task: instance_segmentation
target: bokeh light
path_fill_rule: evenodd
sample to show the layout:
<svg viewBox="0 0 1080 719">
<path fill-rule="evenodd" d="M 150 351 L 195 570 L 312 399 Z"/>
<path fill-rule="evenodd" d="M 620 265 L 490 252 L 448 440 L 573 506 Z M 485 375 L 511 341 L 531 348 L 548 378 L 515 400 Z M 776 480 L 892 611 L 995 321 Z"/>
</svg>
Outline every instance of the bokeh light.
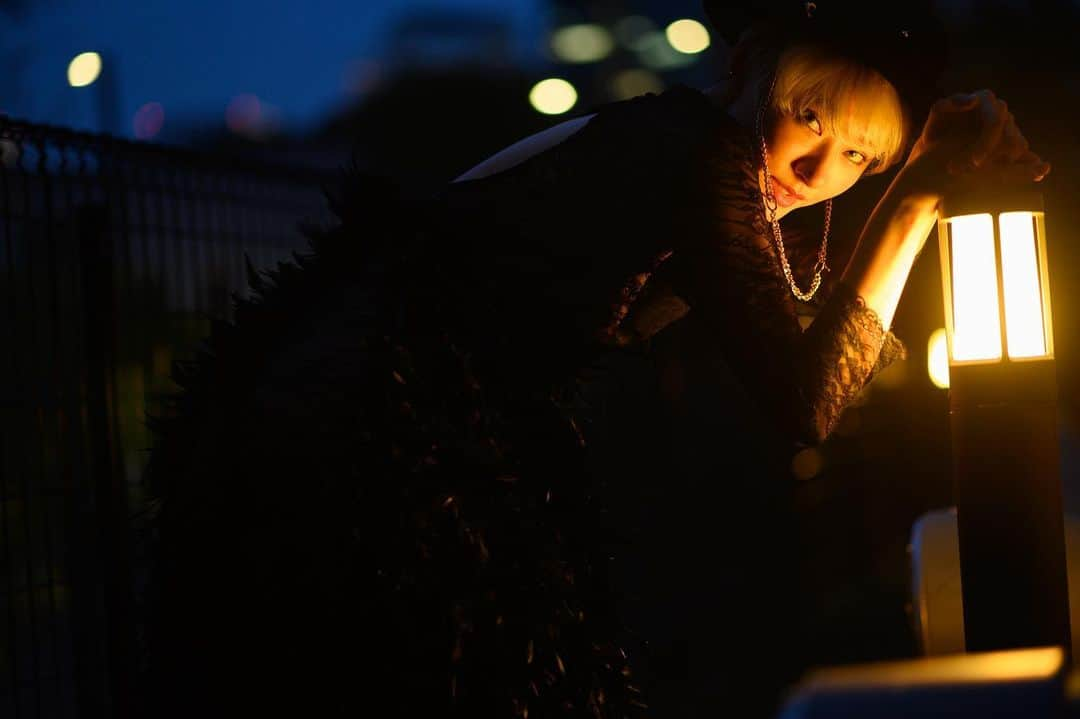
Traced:
<svg viewBox="0 0 1080 719">
<path fill-rule="evenodd" d="M 809 447 L 801 450 L 793 456 L 791 463 L 791 470 L 793 475 L 798 479 L 804 481 L 811 479 L 819 474 L 825 466 L 824 457 L 818 448 Z"/>
<path fill-rule="evenodd" d="M 165 119 L 164 107 L 159 102 L 149 102 L 140 107 L 135 114 L 133 121 L 133 130 L 136 138 L 142 140 L 148 140 L 157 136 L 163 127 Z"/>
<path fill-rule="evenodd" d="M 69 64 L 67 71 L 68 81 L 72 87 L 84 87 L 93 83 L 100 75 L 102 68 L 102 58 L 97 52 L 84 52 L 73 58 Z"/>
<path fill-rule="evenodd" d="M 932 332 L 928 341 L 927 362 L 928 373 L 932 383 L 939 388 L 948 389 L 950 381 L 946 331 L 943 327 Z"/>
<path fill-rule="evenodd" d="M 648 93 L 660 93 L 664 88 L 662 80 L 654 73 L 648 70 L 634 68 L 621 71 L 612 78 L 611 85 L 611 94 L 614 99 L 619 100 L 627 99 Z"/>
<path fill-rule="evenodd" d="M 7 167 L 15 167 L 19 156 L 19 150 L 17 145 L 11 140 L 0 140 L 0 165 Z"/>
<path fill-rule="evenodd" d="M 614 48 L 614 40 L 610 32 L 602 26 L 594 24 L 577 24 L 563 27 L 554 32 L 551 38 L 552 51 L 558 60 L 568 63 L 587 63 L 599 61 L 610 55 Z"/>
<path fill-rule="evenodd" d="M 343 88 L 346 94 L 358 97 L 363 97 L 372 93 L 379 89 L 385 79 L 385 69 L 378 59 L 362 58 L 350 62 L 346 68 L 343 80 Z"/>
<path fill-rule="evenodd" d="M 675 70 L 692 64 L 697 60 L 698 56 L 677 51 L 668 40 L 664 32 L 657 30 L 643 34 L 635 44 L 635 51 L 641 63 L 651 69 L 659 71 Z"/>
<path fill-rule="evenodd" d="M 257 96 L 250 94 L 242 94 L 233 98 L 227 107 L 225 115 L 227 127 L 234 132 L 241 134 L 252 134 L 258 131 L 262 121 L 262 104 Z"/>
<path fill-rule="evenodd" d="M 629 50 L 638 50 L 643 38 L 656 31 L 656 26 L 650 18 L 639 15 L 631 15 L 621 19 L 614 25 L 613 32 L 618 43 Z"/>
<path fill-rule="evenodd" d="M 666 38 L 673 48 L 680 52 L 687 54 L 697 54 L 708 48 L 710 44 L 710 37 L 708 31 L 702 23 L 692 19 L 680 19 L 668 25 L 665 32 Z"/>
<path fill-rule="evenodd" d="M 560 78 L 548 78 L 537 83 L 532 89 L 529 95 L 530 102 L 537 111 L 544 114 L 555 115 L 567 112 L 577 103 L 578 93 L 572 84 Z"/>
</svg>

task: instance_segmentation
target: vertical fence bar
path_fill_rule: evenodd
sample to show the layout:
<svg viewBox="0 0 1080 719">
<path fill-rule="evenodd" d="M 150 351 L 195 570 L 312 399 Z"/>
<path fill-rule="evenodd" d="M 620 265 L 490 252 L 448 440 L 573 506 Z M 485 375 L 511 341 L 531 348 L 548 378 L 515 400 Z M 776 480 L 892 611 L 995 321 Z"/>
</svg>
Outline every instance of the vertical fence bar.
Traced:
<svg viewBox="0 0 1080 719">
<path fill-rule="evenodd" d="M 39 625 L 36 606 L 33 600 L 34 572 L 34 546 L 31 518 L 35 503 L 33 477 L 40 474 L 42 468 L 32 460 L 25 465 L 22 478 L 21 507 L 23 551 L 23 559 L 25 588 L 22 592 L 16 591 L 16 606 L 25 601 L 26 633 L 30 639 L 26 650 L 32 675 L 26 681 L 20 678 L 16 689 L 19 701 L 27 700 L 23 708 L 28 715 L 36 716 L 40 714 L 40 685 L 32 679 L 40 675 L 39 638 Z M 34 243 L 37 234 L 32 232 L 30 219 L 34 214 L 32 188 L 40 178 L 35 178 L 28 162 L 39 160 L 41 151 L 37 137 L 32 137 L 24 146 L 20 168 L 23 172 L 24 186 L 22 217 L 26 240 L 26 262 L 25 275 L 27 283 L 28 316 L 35 319 L 39 316 L 35 278 L 37 271 Z M 25 403 L 33 429 L 39 429 L 38 413 L 35 400 L 40 401 L 40 377 L 37 373 L 41 365 L 38 349 L 37 324 L 30 320 L 26 340 L 31 368 L 27 373 L 32 379 L 28 386 L 34 394 Z M 41 456 L 41 445 L 35 447 L 38 462 Z M 29 147 L 33 152 L 24 152 Z"/>
<path fill-rule="evenodd" d="M 313 176 L 285 168 L 14 121 L 0 115 L 0 285 L 7 289 L 0 311 L 9 321 L 0 326 L 0 351 L 11 385 L 0 389 L 0 651 L 0 717 L 128 718 L 141 715 L 137 650 L 140 617 L 137 538 L 135 522 L 144 502 L 134 476 L 141 465 L 124 452 L 135 452 L 144 435 L 132 423 L 132 408 L 144 405 L 155 379 L 168 384 L 166 357 L 179 358 L 192 351 L 209 318 L 230 319 L 232 297 L 246 294 L 245 255 L 259 269 L 287 258 L 288 249 L 307 250 L 306 240 L 295 231 L 297 220 L 320 213 L 323 197 Z M 147 368 L 141 382 L 119 371 L 132 365 Z"/>
<path fill-rule="evenodd" d="M 6 345 L 9 363 L 5 362 L 11 382 L 5 391 L 3 432 L 0 436 L 0 519 L 3 523 L 0 539 L 3 544 L 0 553 L 3 559 L 3 575 L 0 579 L 0 605 L 3 609 L 6 635 L 0 644 L 5 666 L 4 682 L 7 686 L 3 698 L 2 713 L 17 719 L 22 717 L 18 694 L 19 680 L 16 661 L 18 624 L 15 608 L 15 589 L 12 575 L 15 570 L 14 541 L 12 526 L 13 491 L 9 483 L 9 475 L 17 463 L 18 444 L 13 440 L 19 419 L 15 412 L 24 407 L 23 396 L 25 388 L 22 382 L 16 335 L 19 312 L 16 271 L 17 256 L 13 228 L 14 209 L 12 199 L 10 174 L 5 167 L 0 167 L 0 217 L 6 265 L 7 300 L 6 305 L 9 330 Z M 4 158 L 6 166 L 8 157 L 5 151 Z"/>
<path fill-rule="evenodd" d="M 82 333 L 77 311 L 80 288 L 76 279 L 78 275 L 77 228 L 73 220 L 77 207 L 88 199 L 85 184 L 86 150 L 77 140 L 70 145 L 74 160 L 67 166 L 71 174 L 64 178 L 64 215 L 59 267 L 61 280 L 58 287 L 65 292 L 59 302 L 62 312 L 59 334 L 62 341 L 57 350 L 61 365 L 57 384 L 63 390 L 57 410 L 60 435 L 58 447 L 60 466 L 58 471 L 57 502 L 60 520 L 57 528 L 58 560 L 62 568 L 61 600 L 55 609 L 57 625 L 57 661 L 58 673 L 57 700 L 60 705 L 57 716 L 68 717 L 81 716 L 77 711 L 75 646 L 72 637 L 75 601 L 73 572 L 78 566 L 73 560 L 73 547 L 82 544 L 74 531 L 78 525 L 74 521 L 80 489 L 85 484 L 83 473 L 81 370 L 80 353 L 82 345 Z"/>
<path fill-rule="evenodd" d="M 126 719 L 131 716 L 131 652 L 127 637 L 132 610 L 130 599 L 131 581 L 129 562 L 130 543 L 127 528 L 127 492 L 118 465 L 116 439 L 114 435 L 115 339 L 115 316 L 112 236 L 108 226 L 111 217 L 98 207 L 84 214 L 80 229 L 81 268 L 84 297 L 84 324 L 86 332 L 84 364 L 87 402 L 87 426 L 100 542 L 106 556 L 103 564 L 109 689 L 111 701 L 111 716 Z"/>
<path fill-rule="evenodd" d="M 50 685 L 59 680 L 58 662 L 56 585 L 58 569 L 53 544 L 53 498 L 60 471 L 58 449 L 62 443 L 61 425 L 63 418 L 60 410 L 64 387 L 60 371 L 61 353 L 60 287 L 62 266 L 59 260 L 58 235 L 61 230 L 54 222 L 44 224 L 46 252 L 48 323 L 48 360 L 39 369 L 45 378 L 43 390 L 44 407 L 40 413 L 43 426 L 42 433 L 49 432 L 55 439 L 49 443 L 50 451 L 43 447 L 53 457 L 43 457 L 42 465 L 46 469 L 39 481 L 39 500 L 42 522 L 41 533 L 44 556 L 43 579 L 45 586 L 37 589 L 47 597 L 47 620 L 41 623 L 48 628 L 48 641 L 43 643 L 43 649 L 48 648 L 49 670 L 42 672 L 42 679 L 49 682 L 44 691 L 39 692 L 44 716 L 55 716 L 58 700 L 56 688 Z M 66 160 L 62 142 L 54 145 L 43 142 L 41 166 L 47 167 L 50 149 L 57 153 L 57 167 L 48 179 L 43 178 L 44 213 L 46 217 L 58 217 L 57 196 L 59 189 L 56 185 L 65 181 Z"/>
</svg>

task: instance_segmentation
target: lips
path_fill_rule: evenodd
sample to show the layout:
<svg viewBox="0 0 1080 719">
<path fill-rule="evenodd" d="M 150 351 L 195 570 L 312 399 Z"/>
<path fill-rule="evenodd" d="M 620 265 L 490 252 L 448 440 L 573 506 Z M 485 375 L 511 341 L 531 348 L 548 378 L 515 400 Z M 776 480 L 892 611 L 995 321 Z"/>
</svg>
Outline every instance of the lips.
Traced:
<svg viewBox="0 0 1080 719">
<path fill-rule="evenodd" d="M 773 181 L 777 188 L 776 197 L 777 204 L 783 207 L 787 207 L 798 201 L 804 200 L 805 197 L 793 191 L 787 186 L 773 178 Z"/>
</svg>

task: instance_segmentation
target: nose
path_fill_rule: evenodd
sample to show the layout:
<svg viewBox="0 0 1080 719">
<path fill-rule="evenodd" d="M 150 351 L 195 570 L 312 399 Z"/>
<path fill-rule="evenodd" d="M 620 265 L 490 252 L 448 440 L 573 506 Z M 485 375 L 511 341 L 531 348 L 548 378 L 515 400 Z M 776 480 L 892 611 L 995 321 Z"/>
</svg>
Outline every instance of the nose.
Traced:
<svg viewBox="0 0 1080 719">
<path fill-rule="evenodd" d="M 824 170 L 826 165 L 824 153 L 813 153 L 800 156 L 792 164 L 793 171 L 796 177 L 805 185 L 809 188 L 813 188 L 821 184 L 825 174 Z"/>
</svg>

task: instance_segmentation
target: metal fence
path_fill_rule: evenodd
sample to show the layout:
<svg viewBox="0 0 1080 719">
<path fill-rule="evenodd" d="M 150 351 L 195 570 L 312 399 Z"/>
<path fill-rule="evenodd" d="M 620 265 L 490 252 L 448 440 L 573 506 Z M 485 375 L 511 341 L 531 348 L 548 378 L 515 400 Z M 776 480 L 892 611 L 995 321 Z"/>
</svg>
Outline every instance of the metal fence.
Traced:
<svg viewBox="0 0 1080 719">
<path fill-rule="evenodd" d="M 14 121 L 0 116 L 0 377 L 0 678 L 0 717 L 127 717 L 136 714 L 139 598 L 147 559 L 136 530 L 143 503 L 140 480 L 151 439 L 144 420 L 156 399 L 175 389 L 169 379 L 170 364 L 194 349 L 214 318 L 230 318 L 233 296 L 247 293 L 245 258 L 260 269 L 308 249 L 299 222 L 326 223 L 323 175 Z"/>
</svg>

